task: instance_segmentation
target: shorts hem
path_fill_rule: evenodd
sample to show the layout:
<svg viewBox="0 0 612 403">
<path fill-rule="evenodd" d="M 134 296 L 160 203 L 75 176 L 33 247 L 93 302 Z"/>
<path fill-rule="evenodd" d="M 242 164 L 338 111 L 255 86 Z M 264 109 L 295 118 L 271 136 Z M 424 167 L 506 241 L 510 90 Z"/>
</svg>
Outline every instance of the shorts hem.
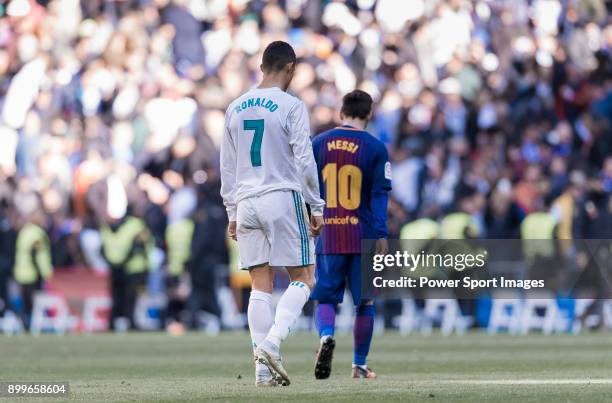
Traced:
<svg viewBox="0 0 612 403">
<path fill-rule="evenodd" d="M 240 270 L 247 271 L 249 271 L 254 268 L 258 266 L 263 266 L 261 265 L 268 264 L 270 267 L 275 268 L 296 267 L 303 267 L 312 265 L 316 264 L 314 262 L 308 263 L 305 265 L 301 264 L 293 265 L 273 264 L 269 262 L 261 262 L 263 263 L 258 263 L 240 268 Z"/>
<path fill-rule="evenodd" d="M 316 301 L 321 304 L 329 304 L 338 305 L 342 303 L 343 301 L 343 299 L 338 300 L 334 300 L 327 298 L 320 298 L 311 295 L 310 300 Z"/>
<path fill-rule="evenodd" d="M 305 263 L 306 264 L 299 262 L 301 263 L 295 264 L 271 264 L 271 266 L 278 267 L 290 267 L 288 268 L 297 267 L 301 267 L 310 266 L 315 264 L 312 260 L 311 262 Z"/>
<path fill-rule="evenodd" d="M 242 267 L 239 269 L 242 270 L 249 271 L 254 268 L 258 266 L 262 266 L 263 265 L 268 264 L 270 263 L 266 261 L 266 262 L 257 263 L 250 265 Z"/>
</svg>

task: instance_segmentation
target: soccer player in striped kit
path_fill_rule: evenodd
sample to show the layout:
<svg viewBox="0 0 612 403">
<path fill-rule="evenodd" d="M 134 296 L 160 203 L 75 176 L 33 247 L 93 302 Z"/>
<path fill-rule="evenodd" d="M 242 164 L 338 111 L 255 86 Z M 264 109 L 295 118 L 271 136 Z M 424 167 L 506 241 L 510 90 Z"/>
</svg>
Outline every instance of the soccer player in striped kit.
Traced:
<svg viewBox="0 0 612 403">
<path fill-rule="evenodd" d="M 315 319 L 321 342 L 315 365 L 315 378 L 320 379 L 328 378 L 331 372 L 331 364 L 335 345 L 334 326 L 337 305 L 342 301 L 347 282 L 356 310 L 354 330 L 354 356 L 351 377 L 373 379 L 376 375 L 365 363 L 371 344 L 375 311 L 371 295 L 361 295 L 361 239 L 376 239 L 376 253 L 385 253 L 388 248 L 386 239 L 388 235 L 386 224 L 388 193 L 391 189 L 391 168 L 387 151 L 383 143 L 364 130 L 372 116 L 372 97 L 363 91 L 356 90 L 344 96 L 340 115 L 343 125 L 316 136 L 313 142 L 313 149 L 318 168 L 321 194 L 326 203 L 324 214 L 325 227 L 316 244 L 316 284 L 310 298 L 318 302 L 315 313 Z"/>
</svg>

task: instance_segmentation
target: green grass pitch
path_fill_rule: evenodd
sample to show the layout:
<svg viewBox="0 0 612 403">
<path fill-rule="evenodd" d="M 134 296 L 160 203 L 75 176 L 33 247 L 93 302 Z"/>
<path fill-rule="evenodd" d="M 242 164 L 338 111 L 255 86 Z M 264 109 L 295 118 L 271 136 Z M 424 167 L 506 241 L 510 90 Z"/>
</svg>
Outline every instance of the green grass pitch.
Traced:
<svg viewBox="0 0 612 403">
<path fill-rule="evenodd" d="M 352 353 L 351 335 L 339 336 L 332 376 L 327 380 L 315 380 L 312 372 L 314 355 L 318 340 L 314 334 L 291 335 L 283 347 L 285 362 L 293 383 L 288 387 L 257 389 L 253 386 L 253 367 L 248 333 L 223 333 L 216 338 L 193 333 L 180 338 L 158 333 L 111 334 L 58 336 L 53 335 L 0 337 L 0 381 L 70 381 L 70 400 L 103 401 L 200 401 L 210 399 L 222 401 L 306 401 L 311 403 L 323 400 L 354 402 L 363 401 L 474 402 L 478 401 L 523 402 L 609 401 L 612 396 L 612 334 L 598 333 L 575 336 L 569 335 L 491 336 L 481 333 L 445 337 L 435 334 L 430 336 L 414 335 L 406 337 L 390 333 L 374 338 L 369 364 L 380 374 L 377 380 L 357 380 L 349 378 Z M 34 399 L 19 398 L 20 403 Z"/>
</svg>

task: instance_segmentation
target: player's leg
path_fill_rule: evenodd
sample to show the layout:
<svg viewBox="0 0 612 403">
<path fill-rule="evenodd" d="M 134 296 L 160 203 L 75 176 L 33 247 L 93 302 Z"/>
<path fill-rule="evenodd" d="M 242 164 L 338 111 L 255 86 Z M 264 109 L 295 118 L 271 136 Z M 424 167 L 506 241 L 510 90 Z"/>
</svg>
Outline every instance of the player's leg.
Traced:
<svg viewBox="0 0 612 403">
<path fill-rule="evenodd" d="M 301 314 L 303 307 L 308 300 L 314 284 L 314 244 L 308 233 L 307 225 L 309 221 L 305 205 L 300 194 L 294 191 L 272 192 L 260 197 L 260 202 L 257 206 L 258 215 L 265 225 L 271 243 L 270 260 L 270 265 L 274 267 L 285 266 L 292 280 L 277 304 L 274 323 L 264 343 L 264 348 L 271 353 L 278 355 L 280 345 L 287 336 L 290 328 Z"/>
<path fill-rule="evenodd" d="M 249 269 L 249 273 L 251 278 L 252 289 L 250 295 L 247 314 L 250 332 L 254 349 L 261 344 L 267 335 L 272 325 L 273 318 L 272 309 L 272 295 L 273 273 L 271 268 L 266 264 Z"/>
<path fill-rule="evenodd" d="M 274 322 L 266 338 L 258 350 L 260 359 L 267 363 L 288 385 L 290 381 L 288 376 L 282 365 L 280 354 L 280 346 L 283 340 L 288 336 L 290 328 L 294 325 L 309 297 L 314 284 L 314 245 L 308 234 L 307 225 L 308 221 L 305 205 L 298 193 L 290 191 L 268 193 L 258 198 L 259 202 L 256 207 L 258 211 L 258 216 L 262 222 L 270 240 L 270 265 L 274 267 L 285 266 L 291 278 L 291 282 L 281 297 L 277 305 Z"/>
<path fill-rule="evenodd" d="M 338 304 L 342 302 L 346 283 L 346 264 L 347 260 L 344 255 L 317 255 L 316 280 L 315 288 L 311 296 L 311 299 L 318 301 L 315 311 L 315 322 L 320 338 L 320 346 L 317 352 L 315 364 L 315 379 L 325 379 L 330 376 L 332 367 L 333 353 L 335 346 L 335 338 L 334 340 L 336 308 Z"/>
<path fill-rule="evenodd" d="M 371 299 L 360 304 L 356 309 L 356 314 L 354 326 L 354 353 L 352 374 L 353 378 L 376 378 L 376 374 L 367 367 L 366 362 L 372 340 L 374 325 L 375 308 Z"/>
<path fill-rule="evenodd" d="M 274 272 L 267 264 L 259 266 L 249 269 L 252 287 L 247 313 L 248 324 L 252 341 L 253 353 L 265 339 L 272 325 L 273 321 L 272 293 Z M 266 365 L 256 362 L 256 386 L 275 386 L 275 382 L 270 371 Z"/>
<path fill-rule="evenodd" d="M 281 297 L 278 303 L 275 316 L 274 323 L 266 339 L 271 343 L 267 346 L 274 348 L 277 352 L 281 343 L 287 336 L 291 327 L 292 327 L 301 313 L 304 306 L 309 299 L 311 290 L 314 285 L 314 265 L 299 267 L 287 267 L 291 280 L 291 282 Z"/>
<path fill-rule="evenodd" d="M 288 335 L 291 328 L 294 324 L 301 313 L 304 306 L 308 300 L 310 295 L 310 291 L 314 285 L 314 265 L 298 267 L 287 267 L 291 280 L 291 282 L 281 297 L 277 305 L 273 324 L 266 338 L 256 352 L 264 362 L 284 380 L 283 384 L 287 385 L 291 382 L 287 373 L 282 365 L 280 353 L 280 347 L 282 343 Z"/>
<path fill-rule="evenodd" d="M 368 356 L 372 340 L 374 327 L 375 309 L 371 296 L 367 295 L 362 295 L 361 280 L 361 264 L 359 255 L 351 255 L 349 285 L 356 308 L 356 313 L 354 325 L 354 355 L 352 367 L 352 377 L 372 379 L 376 378 L 376 373 L 367 367 L 366 361 Z"/>
<path fill-rule="evenodd" d="M 334 336 L 335 330 L 335 322 L 337 306 L 336 304 L 320 302 L 316 305 L 315 312 L 315 325 L 318 332 L 320 338 L 322 342 L 326 339 Z"/>
<path fill-rule="evenodd" d="M 237 237 L 241 268 L 249 270 L 252 286 L 247 313 L 248 324 L 252 340 L 252 346 L 255 354 L 256 348 L 263 342 L 272 324 L 273 317 L 272 308 L 272 297 L 273 271 L 268 265 L 270 249 L 269 242 L 258 220 L 250 199 L 241 201 L 238 205 L 237 218 Z M 271 386 L 275 384 L 274 380 L 270 371 L 266 366 L 256 362 L 256 386 Z"/>
<path fill-rule="evenodd" d="M 345 277 L 341 262 L 343 255 L 317 255 L 316 276 L 316 285 L 310 298 L 318 302 L 315 311 L 315 324 L 318 332 L 321 339 L 334 335 L 336 310 L 337 304 L 342 303 L 345 285 Z"/>
</svg>

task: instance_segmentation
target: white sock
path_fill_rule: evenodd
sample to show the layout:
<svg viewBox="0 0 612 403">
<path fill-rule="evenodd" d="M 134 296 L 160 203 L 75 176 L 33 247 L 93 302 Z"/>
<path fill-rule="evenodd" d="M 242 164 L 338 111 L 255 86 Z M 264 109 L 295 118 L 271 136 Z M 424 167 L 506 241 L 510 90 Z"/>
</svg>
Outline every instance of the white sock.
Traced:
<svg viewBox="0 0 612 403">
<path fill-rule="evenodd" d="M 253 289 L 250 294 L 249 303 L 247 313 L 249 328 L 251 336 L 253 349 L 254 350 L 264 341 L 273 323 L 272 300 L 272 294 Z M 265 365 L 256 363 L 256 373 L 268 373 L 269 371 Z"/>
<path fill-rule="evenodd" d="M 291 328 L 299 316 L 310 295 L 310 289 L 305 283 L 297 281 L 292 281 L 279 300 L 276 311 L 274 322 L 266 338 L 263 343 L 264 349 L 277 354 L 281 343 L 288 335 Z"/>
</svg>

